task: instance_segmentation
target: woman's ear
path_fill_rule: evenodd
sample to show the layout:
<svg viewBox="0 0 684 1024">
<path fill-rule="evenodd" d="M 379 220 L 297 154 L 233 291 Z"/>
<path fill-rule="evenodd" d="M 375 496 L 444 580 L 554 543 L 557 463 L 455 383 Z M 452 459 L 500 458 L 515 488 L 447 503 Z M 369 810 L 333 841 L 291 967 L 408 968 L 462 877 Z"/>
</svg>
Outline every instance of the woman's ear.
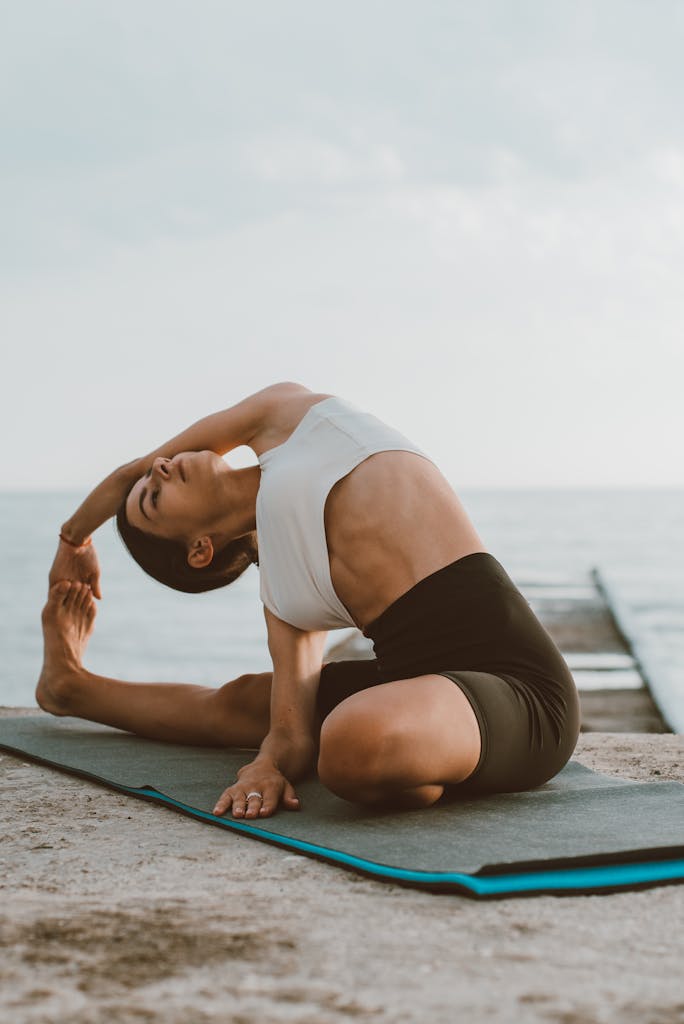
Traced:
<svg viewBox="0 0 684 1024">
<path fill-rule="evenodd" d="M 205 535 L 195 540 L 192 544 L 187 556 L 187 562 L 193 568 L 198 569 L 206 567 L 212 562 L 214 555 L 214 549 L 210 537 Z"/>
</svg>

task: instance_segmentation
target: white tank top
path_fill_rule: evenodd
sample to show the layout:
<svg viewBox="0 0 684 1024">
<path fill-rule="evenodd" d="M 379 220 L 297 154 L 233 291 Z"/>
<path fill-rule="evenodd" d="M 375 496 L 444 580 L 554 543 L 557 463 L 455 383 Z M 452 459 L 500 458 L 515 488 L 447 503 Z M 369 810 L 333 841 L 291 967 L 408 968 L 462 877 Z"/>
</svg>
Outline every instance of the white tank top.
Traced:
<svg viewBox="0 0 684 1024">
<path fill-rule="evenodd" d="M 262 472 L 256 503 L 256 522 L 258 543 L 261 601 L 279 618 L 303 630 L 323 630 L 357 625 L 334 591 L 331 578 L 324 520 L 325 501 L 333 485 L 369 456 L 382 451 L 410 451 L 429 459 L 427 455 L 398 431 L 339 397 L 330 397 L 312 405 L 287 440 L 258 457 Z"/>
</svg>

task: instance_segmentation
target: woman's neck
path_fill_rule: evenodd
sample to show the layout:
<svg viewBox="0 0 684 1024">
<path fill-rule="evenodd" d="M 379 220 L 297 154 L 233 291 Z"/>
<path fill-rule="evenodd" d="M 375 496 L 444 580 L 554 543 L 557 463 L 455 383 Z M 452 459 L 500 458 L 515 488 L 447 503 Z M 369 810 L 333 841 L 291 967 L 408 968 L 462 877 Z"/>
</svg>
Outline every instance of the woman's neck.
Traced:
<svg viewBox="0 0 684 1024">
<path fill-rule="evenodd" d="M 250 466 L 240 469 L 231 469 L 225 478 L 225 500 L 220 502 L 222 511 L 213 534 L 226 542 L 256 529 L 256 499 L 260 484 L 261 474 L 261 466 Z"/>
</svg>

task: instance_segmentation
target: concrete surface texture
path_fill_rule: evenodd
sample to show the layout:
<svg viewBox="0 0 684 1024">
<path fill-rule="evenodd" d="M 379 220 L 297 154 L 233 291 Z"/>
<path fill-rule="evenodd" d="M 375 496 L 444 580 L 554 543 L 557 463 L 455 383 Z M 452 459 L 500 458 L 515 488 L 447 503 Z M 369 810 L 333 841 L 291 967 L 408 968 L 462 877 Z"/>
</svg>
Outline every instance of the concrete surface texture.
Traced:
<svg viewBox="0 0 684 1024">
<path fill-rule="evenodd" d="M 122 1022 L 274 1024 L 334 1024 L 341 1021 L 521 1024 L 680 1024 L 684 1019 L 683 954 L 684 884 L 599 896 L 534 896 L 482 902 L 456 895 L 436 895 L 382 883 L 250 839 L 201 825 L 181 815 L 3 753 L 0 757 L 0 924 L 3 952 L 0 964 L 0 1020 L 31 1024 Z M 597 770 L 636 780 L 684 780 L 684 736 L 671 734 L 582 733 L 574 757 Z"/>
</svg>

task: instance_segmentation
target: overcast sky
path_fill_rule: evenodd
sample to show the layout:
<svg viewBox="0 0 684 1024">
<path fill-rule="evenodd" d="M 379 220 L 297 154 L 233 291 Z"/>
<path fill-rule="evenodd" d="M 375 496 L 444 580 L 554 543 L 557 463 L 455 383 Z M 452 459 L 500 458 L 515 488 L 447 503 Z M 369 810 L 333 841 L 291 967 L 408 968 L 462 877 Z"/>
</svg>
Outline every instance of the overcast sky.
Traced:
<svg viewBox="0 0 684 1024">
<path fill-rule="evenodd" d="M 83 489 L 198 418 L 278 380 L 293 380 L 349 399 L 398 427 L 431 453 L 458 487 L 684 486 L 684 337 L 684 4 L 667 0 L 534 0 L 413 0 L 261 0 L 255 5 L 230 0 L 6 3 L 0 40 L 0 126 L 2 206 L 0 249 L 2 488 Z"/>
</svg>

